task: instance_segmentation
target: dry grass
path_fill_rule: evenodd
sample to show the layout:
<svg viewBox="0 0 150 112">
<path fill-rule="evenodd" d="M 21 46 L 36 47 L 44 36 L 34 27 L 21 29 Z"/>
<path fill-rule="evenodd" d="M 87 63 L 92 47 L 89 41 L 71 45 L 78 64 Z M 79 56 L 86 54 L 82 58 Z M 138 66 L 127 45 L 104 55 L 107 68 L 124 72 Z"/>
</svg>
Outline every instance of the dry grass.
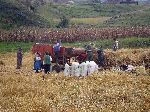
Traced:
<svg viewBox="0 0 150 112">
<path fill-rule="evenodd" d="M 0 54 L 0 60 L 2 64 L 0 64 L 0 112 L 96 112 L 150 112 L 150 76 L 145 75 L 141 75 L 137 76 L 134 74 L 129 74 L 109 71 L 101 72 L 92 75 L 84 78 L 70 77 L 64 77 L 62 73 L 58 74 L 54 73 L 47 75 L 43 81 L 42 77 L 42 73 L 36 74 L 32 71 L 33 65 L 33 56 L 29 53 L 25 53 L 24 56 L 23 66 L 21 70 L 15 70 L 16 64 L 16 55 L 13 53 L 9 53 L 5 54 Z"/>
<path fill-rule="evenodd" d="M 95 24 L 93 25 L 100 23 L 102 23 L 107 20 L 111 18 L 109 17 L 99 17 L 95 18 L 72 18 L 71 21 L 72 23 L 81 24 Z"/>
</svg>

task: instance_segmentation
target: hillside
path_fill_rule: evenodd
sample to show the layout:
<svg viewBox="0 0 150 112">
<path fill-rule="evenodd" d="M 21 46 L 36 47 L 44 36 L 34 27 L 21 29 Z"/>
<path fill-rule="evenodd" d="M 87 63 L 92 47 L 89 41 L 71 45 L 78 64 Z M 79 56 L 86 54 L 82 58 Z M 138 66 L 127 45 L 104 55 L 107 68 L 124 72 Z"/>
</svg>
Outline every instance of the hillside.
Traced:
<svg viewBox="0 0 150 112">
<path fill-rule="evenodd" d="M 143 9 L 145 7 L 142 5 L 125 5 L 115 4 L 117 5 L 111 4 L 96 4 L 90 5 L 92 4 L 82 5 L 48 5 L 50 4 L 39 7 L 39 9 L 37 10 L 39 14 L 40 15 L 44 18 L 50 21 L 52 21 L 56 24 L 58 24 L 59 20 L 62 16 L 65 16 L 70 19 L 70 24 L 71 26 L 75 24 L 78 25 L 82 24 L 85 25 L 89 24 L 89 25 L 93 24 L 95 24 L 93 25 L 106 23 L 104 22 L 113 16 L 118 15 L 123 13 L 132 12 L 134 11 Z M 82 17 L 82 21 L 81 19 Z"/>
<path fill-rule="evenodd" d="M 116 17 L 110 19 L 107 24 L 107 25 L 112 26 L 149 26 L 150 24 L 150 7 L 148 6 L 147 6 L 141 10 L 139 10 L 135 11 L 122 14 L 118 16 L 114 16 Z"/>
<path fill-rule="evenodd" d="M 146 10 L 142 10 L 146 8 L 145 7 L 144 5 L 134 5 L 106 4 L 77 4 L 71 5 L 53 4 L 49 4 L 52 0 L 30 0 L 0 0 L 0 10 L 1 8 L 0 15 L 0 28 L 3 29 L 7 29 L 16 28 L 20 26 L 24 26 L 51 27 L 55 28 L 59 24 L 60 20 L 63 16 L 67 18 L 69 21 L 68 27 L 73 27 L 77 26 L 92 27 L 100 27 L 117 26 L 148 25 L 149 25 L 150 21 L 149 16 L 146 16 L 150 14 L 148 9 Z M 53 1 L 54 2 L 60 2 L 59 1 L 55 0 L 57 1 Z M 80 2 L 80 0 L 75 1 Z M 133 12 L 135 12 L 135 13 L 133 16 Z M 42 2 L 46 2 L 46 4 L 44 3 Z M 65 2 L 65 0 L 64 1 L 61 2 Z"/>
<path fill-rule="evenodd" d="M 105 16 L 109 17 L 123 13 L 135 11 L 143 8 L 145 6 L 141 5 L 137 6 L 138 5 L 122 5 L 116 4 L 118 5 L 108 4 L 96 4 L 90 5 L 92 4 L 86 5 L 78 5 L 80 4 L 76 5 L 47 5 L 41 6 L 38 11 L 40 15 L 44 16 L 42 17 L 47 17 L 47 15 L 50 19 L 50 17 L 57 18 L 63 15 L 64 15 L 70 18 L 81 18 L 96 17 Z"/>
<path fill-rule="evenodd" d="M 30 10 L 24 5 L 18 2 L 14 1 L 0 0 L 0 28 L 5 29 L 9 29 L 14 28 L 20 26 L 34 26 L 45 27 L 50 26 L 50 23 L 46 20 L 41 17 Z"/>
</svg>

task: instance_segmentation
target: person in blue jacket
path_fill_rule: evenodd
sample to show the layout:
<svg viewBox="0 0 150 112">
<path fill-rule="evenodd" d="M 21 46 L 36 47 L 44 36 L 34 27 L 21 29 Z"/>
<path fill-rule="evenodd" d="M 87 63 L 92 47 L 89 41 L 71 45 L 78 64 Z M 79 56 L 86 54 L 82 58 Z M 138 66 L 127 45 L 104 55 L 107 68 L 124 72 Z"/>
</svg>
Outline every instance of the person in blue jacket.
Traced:
<svg viewBox="0 0 150 112">
<path fill-rule="evenodd" d="M 58 41 L 55 41 L 55 43 L 53 47 L 54 49 L 55 59 L 56 57 L 56 63 L 59 64 L 60 51 L 61 43 L 61 39 L 60 41 L 56 40 Z"/>
<path fill-rule="evenodd" d="M 34 67 L 35 73 L 39 73 L 39 70 L 41 70 L 41 58 L 39 53 L 38 52 L 35 54 L 34 63 Z"/>
</svg>

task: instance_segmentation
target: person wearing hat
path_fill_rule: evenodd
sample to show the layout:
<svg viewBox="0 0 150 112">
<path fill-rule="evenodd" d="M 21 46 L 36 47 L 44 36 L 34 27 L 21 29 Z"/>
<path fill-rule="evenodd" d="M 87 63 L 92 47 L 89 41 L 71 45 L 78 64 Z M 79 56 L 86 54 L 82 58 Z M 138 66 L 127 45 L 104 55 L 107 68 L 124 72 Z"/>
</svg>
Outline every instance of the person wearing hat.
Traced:
<svg viewBox="0 0 150 112">
<path fill-rule="evenodd" d="M 90 44 L 86 46 L 87 59 L 87 61 L 92 61 L 93 59 L 93 48 L 91 44 L 90 42 Z"/>
<path fill-rule="evenodd" d="M 16 69 L 20 69 L 22 66 L 22 64 L 23 52 L 21 47 L 20 46 L 17 52 L 17 65 Z"/>
</svg>

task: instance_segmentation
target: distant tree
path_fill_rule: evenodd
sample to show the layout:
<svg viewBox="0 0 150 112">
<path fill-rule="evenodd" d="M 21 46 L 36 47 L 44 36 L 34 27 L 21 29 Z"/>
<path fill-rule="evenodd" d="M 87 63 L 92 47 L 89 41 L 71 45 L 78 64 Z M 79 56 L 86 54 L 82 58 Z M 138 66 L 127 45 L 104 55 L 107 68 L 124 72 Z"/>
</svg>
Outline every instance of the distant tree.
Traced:
<svg viewBox="0 0 150 112">
<path fill-rule="evenodd" d="M 35 12 L 35 9 L 31 4 L 30 9 L 31 11 Z"/>
<path fill-rule="evenodd" d="M 69 23 L 69 19 L 66 17 L 64 16 L 60 18 L 61 20 L 57 26 L 57 28 L 64 28 L 68 27 Z"/>
</svg>

